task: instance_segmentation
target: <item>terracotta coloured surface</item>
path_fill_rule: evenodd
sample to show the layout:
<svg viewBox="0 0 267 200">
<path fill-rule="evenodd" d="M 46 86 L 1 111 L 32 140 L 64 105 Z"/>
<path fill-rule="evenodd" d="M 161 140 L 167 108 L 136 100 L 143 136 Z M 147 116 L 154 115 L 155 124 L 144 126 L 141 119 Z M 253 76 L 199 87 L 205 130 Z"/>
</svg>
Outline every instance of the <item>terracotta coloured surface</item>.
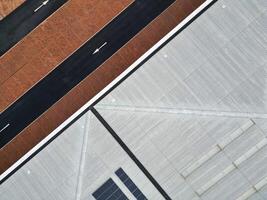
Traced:
<svg viewBox="0 0 267 200">
<path fill-rule="evenodd" d="M 0 151 L 1 164 L 0 167 L 0 172 L 3 172 L 20 158 L 34 146 L 50 133 L 64 121 L 95 95 L 128 67 L 172 29 L 201 4 L 204 0 L 178 0 L 160 16 L 149 25 L 140 33 L 119 51 L 115 54 L 106 62 L 66 95 L 33 123 L 23 131 L 13 140 Z"/>
<path fill-rule="evenodd" d="M 27 36 L 17 45 L 6 54 L 0 58 L 0 111 L 2 111 L 9 105 L 22 95 L 31 87 L 52 70 L 61 62 L 97 32 L 115 16 L 131 3 L 133 0 L 114 1 L 112 0 L 93 0 L 89 1 L 85 0 L 71 0 L 44 22 L 36 29 Z"/>
<path fill-rule="evenodd" d="M 9 14 L 24 2 L 26 0 L 0 0 L 0 20 Z"/>
</svg>

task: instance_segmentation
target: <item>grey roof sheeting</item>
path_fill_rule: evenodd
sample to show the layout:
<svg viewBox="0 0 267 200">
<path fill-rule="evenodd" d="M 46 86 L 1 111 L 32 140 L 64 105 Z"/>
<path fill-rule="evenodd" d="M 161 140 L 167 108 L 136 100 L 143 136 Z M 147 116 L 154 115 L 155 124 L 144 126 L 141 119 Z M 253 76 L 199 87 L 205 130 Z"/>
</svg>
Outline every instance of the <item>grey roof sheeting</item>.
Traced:
<svg viewBox="0 0 267 200">
<path fill-rule="evenodd" d="M 220 199 L 267 199 L 267 134 L 266 130 L 267 122 L 267 101 L 266 97 L 267 65 L 267 1 L 250 1 L 228 0 L 218 2 L 190 26 L 180 34 L 97 105 L 97 109 L 114 130 L 136 155 L 173 199 L 201 199 L 205 200 Z"/>
<path fill-rule="evenodd" d="M 101 102 L 101 105 L 114 106 L 119 106 L 135 108 L 160 108 L 173 109 L 177 112 L 184 110 L 224 112 L 234 112 L 241 115 L 247 113 L 254 114 L 256 113 L 261 114 L 266 118 L 267 109 L 266 84 L 267 54 L 267 22 L 267 5 L 266 1 L 260 0 L 221 0 L 216 3 L 206 12 L 199 18 L 144 65 L 132 76 Z"/>
<path fill-rule="evenodd" d="M 159 183 L 172 199 L 190 199 L 212 200 L 241 199 L 260 200 L 267 199 L 267 106 L 266 92 L 267 84 L 267 0 L 220 0 L 155 55 L 133 74 L 96 105 L 97 110 Z M 62 134 L 0 186 L 0 199 L 93 199 L 91 194 L 110 177 L 112 178 L 129 199 L 135 199 L 114 173 L 119 167 L 123 168 L 148 199 L 163 199 L 160 194 L 97 119 L 89 111 Z"/>
<path fill-rule="evenodd" d="M 97 105 L 98 110 L 114 130 L 131 149 L 173 199 L 245 199 L 245 197 L 263 199 L 267 196 L 267 187 L 266 183 L 267 171 L 267 134 L 266 130 L 267 120 L 266 77 L 267 63 L 267 3 L 263 1 L 220 1 L 205 13 L 165 47 Z M 263 184 L 258 192 L 253 188 Z"/>
<path fill-rule="evenodd" d="M 89 111 L 55 140 L 27 163 L 12 176 L 3 183 L 0 188 L 0 200 L 20 200 L 28 199 L 37 200 L 45 199 L 54 200 L 95 199 L 92 195 L 108 178 L 112 178 L 126 196 L 130 199 L 134 199 L 134 196 L 120 180 L 114 172 L 121 166 L 137 186 L 150 199 L 161 199 L 161 195 L 145 177 L 134 163 L 120 147 L 97 119 Z"/>
</svg>

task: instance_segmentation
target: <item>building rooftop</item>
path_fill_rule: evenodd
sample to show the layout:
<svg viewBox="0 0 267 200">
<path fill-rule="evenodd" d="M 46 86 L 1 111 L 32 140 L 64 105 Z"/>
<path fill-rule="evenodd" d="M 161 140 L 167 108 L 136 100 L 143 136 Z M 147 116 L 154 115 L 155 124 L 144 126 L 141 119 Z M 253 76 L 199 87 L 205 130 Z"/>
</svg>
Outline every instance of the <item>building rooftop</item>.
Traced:
<svg viewBox="0 0 267 200">
<path fill-rule="evenodd" d="M 0 200 L 30 199 L 34 200 L 43 199 L 59 200 L 74 199 L 96 199 L 93 195 L 98 191 L 104 196 L 108 191 L 103 185 L 111 178 L 116 191 L 120 190 L 129 199 L 138 199 L 125 182 L 121 180 L 116 171 L 121 168 L 139 190 L 147 199 L 218 200 L 238 199 L 263 200 L 267 198 L 267 56 L 267 4 L 265 0 L 219 0 L 169 42 L 125 80 L 110 92 L 90 110 L 85 113 L 69 127 L 3 183 L 0 188 Z M 118 195 L 115 199 L 121 199 Z"/>
</svg>

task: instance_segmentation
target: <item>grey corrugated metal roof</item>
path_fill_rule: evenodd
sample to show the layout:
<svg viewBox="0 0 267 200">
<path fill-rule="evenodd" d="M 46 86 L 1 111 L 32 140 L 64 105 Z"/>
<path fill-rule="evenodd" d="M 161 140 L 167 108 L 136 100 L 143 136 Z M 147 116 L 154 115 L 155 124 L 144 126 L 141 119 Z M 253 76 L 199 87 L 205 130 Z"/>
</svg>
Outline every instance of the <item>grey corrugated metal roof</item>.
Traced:
<svg viewBox="0 0 267 200">
<path fill-rule="evenodd" d="M 220 0 L 162 49 L 125 81 L 95 106 L 99 112 L 159 183 L 172 199 L 200 199 L 204 200 L 223 199 L 267 199 L 267 186 L 265 181 L 267 176 L 267 83 L 267 0 Z M 130 193 L 114 174 L 117 168 L 122 167 L 136 184 L 149 199 L 163 199 L 160 194 L 94 116 L 88 112 L 5 182 L 0 188 L 0 199 L 92 199 L 91 193 L 107 180 L 110 176 L 129 198 L 133 199 Z"/>
<path fill-rule="evenodd" d="M 206 111 L 214 111 L 218 112 L 222 111 L 233 112 L 266 114 L 267 110 L 266 84 L 267 54 L 267 33 L 266 28 L 267 14 L 266 10 L 267 6 L 264 1 L 233 0 L 229 1 L 219 1 L 185 30 L 144 65 L 139 70 L 101 102 L 101 105 L 107 105 L 151 108 L 162 108 L 184 110 L 184 109 Z"/>
</svg>

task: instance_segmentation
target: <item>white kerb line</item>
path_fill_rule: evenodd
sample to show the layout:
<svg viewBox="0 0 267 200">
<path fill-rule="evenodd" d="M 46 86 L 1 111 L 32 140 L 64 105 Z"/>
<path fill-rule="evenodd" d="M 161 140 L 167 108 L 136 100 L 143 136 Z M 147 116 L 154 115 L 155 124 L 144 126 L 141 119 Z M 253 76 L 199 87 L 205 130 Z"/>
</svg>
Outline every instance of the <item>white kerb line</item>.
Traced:
<svg viewBox="0 0 267 200">
<path fill-rule="evenodd" d="M 50 1 L 48 0 L 45 1 L 38 7 L 33 11 L 36 12 L 44 6 Z"/>
</svg>

